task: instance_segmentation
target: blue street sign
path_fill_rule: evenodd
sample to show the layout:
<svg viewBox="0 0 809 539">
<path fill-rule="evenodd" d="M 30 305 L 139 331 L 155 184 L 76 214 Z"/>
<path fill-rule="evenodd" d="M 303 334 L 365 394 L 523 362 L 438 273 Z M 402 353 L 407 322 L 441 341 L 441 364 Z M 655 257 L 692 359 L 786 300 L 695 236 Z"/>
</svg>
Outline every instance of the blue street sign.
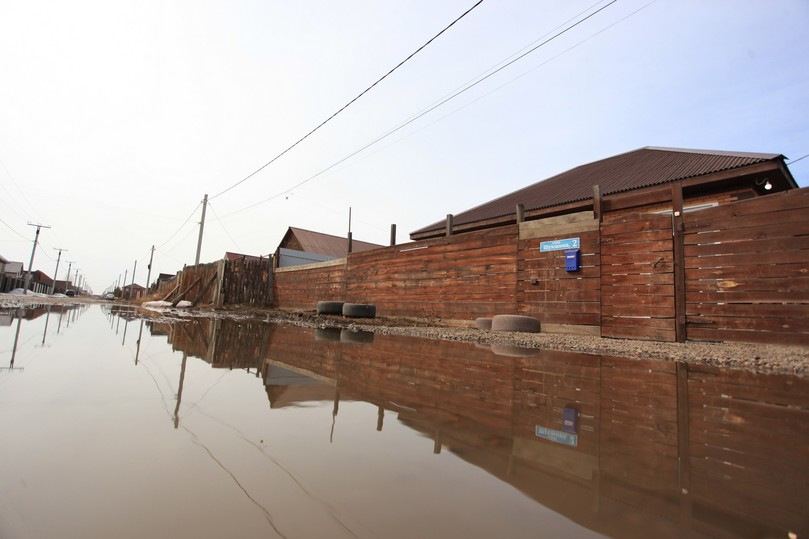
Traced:
<svg viewBox="0 0 809 539">
<path fill-rule="evenodd" d="M 571 238 L 542 242 L 540 243 L 540 252 L 545 252 L 561 250 L 576 249 L 580 249 L 580 238 L 576 237 L 577 238 Z"/>
</svg>

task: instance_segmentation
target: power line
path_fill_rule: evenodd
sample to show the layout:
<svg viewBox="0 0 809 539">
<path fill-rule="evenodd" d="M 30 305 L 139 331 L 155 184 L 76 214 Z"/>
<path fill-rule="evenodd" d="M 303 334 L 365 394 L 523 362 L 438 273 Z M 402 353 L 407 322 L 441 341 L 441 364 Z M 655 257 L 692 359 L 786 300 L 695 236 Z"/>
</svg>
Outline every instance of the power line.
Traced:
<svg viewBox="0 0 809 539">
<path fill-rule="evenodd" d="M 478 0 L 475 4 L 449 24 L 385 74 L 334 113 L 287 148 L 250 174 L 229 187 L 223 191 L 209 198 L 210 201 L 231 190 L 254 176 L 298 145 L 368 92 L 426 47 L 450 28 L 481 4 L 484 0 Z"/>
<path fill-rule="evenodd" d="M 201 204 L 202 203 L 198 203 L 197 205 L 178 229 L 164 242 L 156 248 L 159 249 L 164 246 L 168 243 L 177 235 L 193 216 Z"/>
<path fill-rule="evenodd" d="M 608 3 L 524 52 L 496 68 L 464 85 L 454 92 L 413 116 L 396 127 L 383 134 L 351 153 L 313 175 L 289 188 L 261 201 L 227 214 L 223 218 L 252 208 L 275 199 L 286 193 L 298 188 L 311 181 L 379 142 L 399 131 L 410 124 L 469 90 L 501 71 L 571 30 L 594 16 L 619 1 L 613 0 Z M 613 26 L 651 4 L 657 0 L 653 1 L 606 28 Z"/>
<path fill-rule="evenodd" d="M 807 157 L 809 157 L 809 154 L 806 154 L 799 158 L 791 160 L 786 164 L 791 165 Z"/>
</svg>

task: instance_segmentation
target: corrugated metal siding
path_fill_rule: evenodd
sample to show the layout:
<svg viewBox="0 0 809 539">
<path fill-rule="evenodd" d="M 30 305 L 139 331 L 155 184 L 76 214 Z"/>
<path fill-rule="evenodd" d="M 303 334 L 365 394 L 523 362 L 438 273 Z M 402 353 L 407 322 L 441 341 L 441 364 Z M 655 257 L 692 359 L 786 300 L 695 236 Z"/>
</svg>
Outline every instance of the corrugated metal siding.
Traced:
<svg viewBox="0 0 809 539">
<path fill-rule="evenodd" d="M 453 216 L 453 224 L 461 225 L 515 214 L 515 206 L 522 203 L 527 211 L 551 207 L 591 199 L 594 184 L 600 186 L 602 194 L 606 195 L 643 188 L 782 158 L 779 154 L 720 152 L 648 147 L 580 166 Z M 416 231 L 412 234 L 442 229 L 446 222 L 440 221 Z"/>
</svg>

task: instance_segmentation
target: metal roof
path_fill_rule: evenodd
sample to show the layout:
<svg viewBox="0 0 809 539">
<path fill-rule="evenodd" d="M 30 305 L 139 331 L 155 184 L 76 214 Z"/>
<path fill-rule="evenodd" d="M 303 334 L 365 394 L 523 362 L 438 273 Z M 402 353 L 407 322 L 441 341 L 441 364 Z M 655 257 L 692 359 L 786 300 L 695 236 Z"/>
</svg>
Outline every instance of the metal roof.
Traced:
<svg viewBox="0 0 809 539">
<path fill-rule="evenodd" d="M 347 238 L 316 232 L 294 227 L 290 227 L 280 246 L 285 247 L 291 234 L 297 239 L 303 251 L 310 253 L 314 253 L 331 256 L 337 258 L 342 258 L 347 256 Z M 360 241 L 352 238 L 352 252 L 361 252 L 384 247 L 381 245 Z"/>
<path fill-rule="evenodd" d="M 643 188 L 783 158 L 781 154 L 752 153 L 653 147 L 646 147 L 577 167 L 453 216 L 453 223 L 458 226 L 515 214 L 516 204 L 523 204 L 525 211 L 535 210 L 592 199 L 594 185 L 599 185 L 603 196 Z M 443 220 L 410 233 L 414 235 L 441 229 L 446 225 Z"/>
</svg>

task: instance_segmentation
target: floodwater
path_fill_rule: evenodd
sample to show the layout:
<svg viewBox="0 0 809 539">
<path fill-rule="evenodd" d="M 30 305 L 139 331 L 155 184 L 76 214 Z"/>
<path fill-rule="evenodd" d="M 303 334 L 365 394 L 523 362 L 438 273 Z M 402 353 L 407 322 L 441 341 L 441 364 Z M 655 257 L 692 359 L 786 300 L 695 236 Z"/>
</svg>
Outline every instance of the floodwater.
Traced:
<svg viewBox="0 0 809 539">
<path fill-rule="evenodd" d="M 809 532 L 809 380 L 781 375 L 760 375 L 679 364 L 549 351 L 535 351 L 227 320 L 170 320 L 108 305 L 76 305 L 0 311 L 0 538 L 375 538 L 806 537 Z"/>
</svg>

